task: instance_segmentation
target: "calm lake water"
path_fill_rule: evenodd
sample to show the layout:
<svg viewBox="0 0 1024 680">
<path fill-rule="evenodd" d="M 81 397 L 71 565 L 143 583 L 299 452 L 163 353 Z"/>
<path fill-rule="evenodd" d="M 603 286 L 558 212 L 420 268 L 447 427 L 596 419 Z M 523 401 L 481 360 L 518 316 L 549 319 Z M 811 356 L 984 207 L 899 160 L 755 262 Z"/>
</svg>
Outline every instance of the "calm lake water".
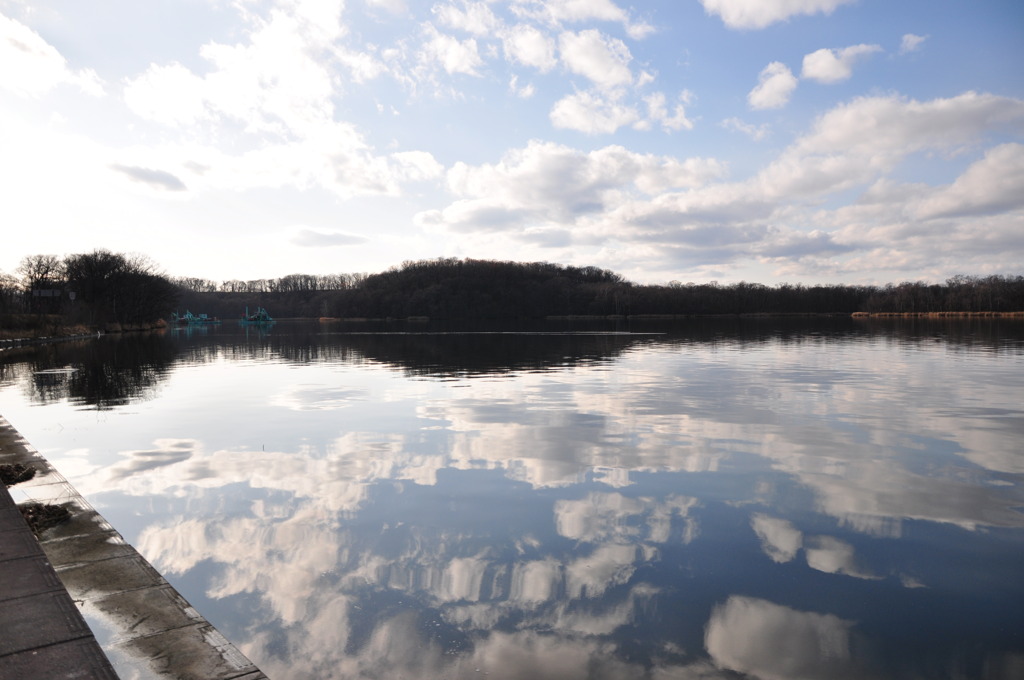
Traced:
<svg viewBox="0 0 1024 680">
<path fill-rule="evenodd" d="M 1024 678 L 1024 322 L 799 321 L 750 319 L 675 325 L 565 325 L 467 331 L 429 326 L 282 323 L 265 332 L 234 325 L 52 345 L 0 354 L 0 413 L 7 417 L 188 600 L 272 678 L 615 678 Z"/>
</svg>

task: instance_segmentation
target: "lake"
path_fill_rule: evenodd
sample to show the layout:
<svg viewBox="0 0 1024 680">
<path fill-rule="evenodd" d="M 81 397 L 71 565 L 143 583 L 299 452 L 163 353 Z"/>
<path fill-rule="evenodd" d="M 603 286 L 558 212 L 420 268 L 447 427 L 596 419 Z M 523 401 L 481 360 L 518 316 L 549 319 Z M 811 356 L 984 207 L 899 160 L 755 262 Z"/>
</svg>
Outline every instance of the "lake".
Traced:
<svg viewBox="0 0 1024 680">
<path fill-rule="evenodd" d="M 272 678 L 558 678 L 1022 678 L 1024 667 L 1024 322 L 1009 320 L 860 320 L 837 318 L 547 323 L 468 328 L 426 324 L 282 322 L 266 331 L 232 324 L 23 348 L 0 354 L 0 411 L 195 607 Z"/>
</svg>

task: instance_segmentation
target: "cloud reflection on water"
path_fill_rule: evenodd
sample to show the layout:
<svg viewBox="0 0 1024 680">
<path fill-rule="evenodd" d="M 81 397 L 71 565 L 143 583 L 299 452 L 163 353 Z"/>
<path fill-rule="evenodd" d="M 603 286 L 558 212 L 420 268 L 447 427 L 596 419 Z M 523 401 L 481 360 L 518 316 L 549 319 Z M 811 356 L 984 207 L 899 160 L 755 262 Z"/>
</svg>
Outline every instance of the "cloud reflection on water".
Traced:
<svg viewBox="0 0 1024 680">
<path fill-rule="evenodd" d="M 722 668 L 751 674 L 764 680 L 789 680 L 809 678 L 868 678 L 872 676 L 853 668 L 850 650 L 850 630 L 853 624 L 833 615 L 799 611 L 756 598 L 732 596 L 723 604 L 715 607 L 707 627 L 706 646 L 711 658 Z"/>
<path fill-rule="evenodd" d="M 266 386 L 271 398 L 245 402 L 256 427 L 301 422 L 277 450 L 214 446 L 207 431 L 188 439 L 167 436 L 122 452 L 121 459 L 79 484 L 80 491 L 115 502 L 126 496 L 163 504 L 137 537 L 140 550 L 169 575 L 203 582 L 206 598 L 245 613 L 220 625 L 272 677 L 479 677 L 478 668 L 493 678 L 720 678 L 738 672 L 760 677 L 870 677 L 855 657 L 865 620 L 838 610 L 866 597 L 866 587 L 899 599 L 902 591 L 937 589 L 933 568 L 889 550 L 910 531 L 922 543 L 921 524 L 971 535 L 1022 527 L 1019 441 L 1024 418 L 1015 399 L 1019 383 L 994 375 L 996 361 L 935 386 L 948 357 L 931 345 L 908 353 L 880 342 L 829 346 L 769 342 L 751 347 L 656 344 L 618 355 L 611 369 L 604 362 L 462 382 L 415 380 L 364 365 L 341 376 L 337 367 L 312 364 L 291 371 L 290 381 Z M 797 605 L 786 582 L 807 583 L 830 594 L 829 606 Z M 977 403 L 1003 404 L 997 411 L 977 412 Z M 221 374 L 227 392 L 234 377 L 229 366 Z"/>
</svg>

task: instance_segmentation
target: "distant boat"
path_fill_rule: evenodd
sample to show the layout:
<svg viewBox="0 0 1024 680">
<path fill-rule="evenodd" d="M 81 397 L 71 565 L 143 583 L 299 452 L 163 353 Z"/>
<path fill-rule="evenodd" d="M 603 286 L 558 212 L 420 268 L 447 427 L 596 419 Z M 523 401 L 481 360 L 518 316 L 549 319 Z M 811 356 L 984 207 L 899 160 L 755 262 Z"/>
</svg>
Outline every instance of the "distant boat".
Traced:
<svg viewBox="0 0 1024 680">
<path fill-rule="evenodd" d="M 240 325 L 255 325 L 266 326 L 274 324 L 276 322 L 268 313 L 265 308 L 258 307 L 256 312 L 250 315 L 247 306 L 245 314 L 240 321 Z"/>
<path fill-rule="evenodd" d="M 199 325 L 218 324 L 222 322 L 216 317 L 209 317 L 206 313 L 195 315 L 187 310 L 185 314 L 180 316 L 174 311 L 171 321 L 177 326 L 186 326 Z"/>
</svg>

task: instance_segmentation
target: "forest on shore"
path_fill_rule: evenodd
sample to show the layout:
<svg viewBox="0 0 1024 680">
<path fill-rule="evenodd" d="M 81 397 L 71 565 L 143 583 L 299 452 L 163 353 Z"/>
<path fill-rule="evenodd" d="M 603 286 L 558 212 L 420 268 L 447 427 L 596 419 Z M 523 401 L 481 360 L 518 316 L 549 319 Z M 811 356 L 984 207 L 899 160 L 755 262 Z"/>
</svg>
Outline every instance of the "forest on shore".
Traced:
<svg viewBox="0 0 1024 680">
<path fill-rule="evenodd" d="M 538 318 L 576 316 L 691 316 L 761 314 L 876 314 L 1003 313 L 1024 312 L 1024 276 L 955 276 L 942 283 L 904 282 L 882 286 L 837 284 L 681 283 L 674 281 L 664 285 L 636 284 L 609 270 L 547 263 L 444 258 L 407 262 L 377 274 L 293 275 L 272 279 L 214 281 L 205 279 L 165 276 L 147 258 L 100 251 L 66 256 L 38 255 L 24 258 L 15 275 L 0 274 L 0 327 L 23 326 L 41 318 L 58 319 L 62 326 L 113 330 L 143 326 L 185 311 L 228 319 L 239 318 L 246 309 L 267 308 L 274 317 L 485 319 Z"/>
</svg>

